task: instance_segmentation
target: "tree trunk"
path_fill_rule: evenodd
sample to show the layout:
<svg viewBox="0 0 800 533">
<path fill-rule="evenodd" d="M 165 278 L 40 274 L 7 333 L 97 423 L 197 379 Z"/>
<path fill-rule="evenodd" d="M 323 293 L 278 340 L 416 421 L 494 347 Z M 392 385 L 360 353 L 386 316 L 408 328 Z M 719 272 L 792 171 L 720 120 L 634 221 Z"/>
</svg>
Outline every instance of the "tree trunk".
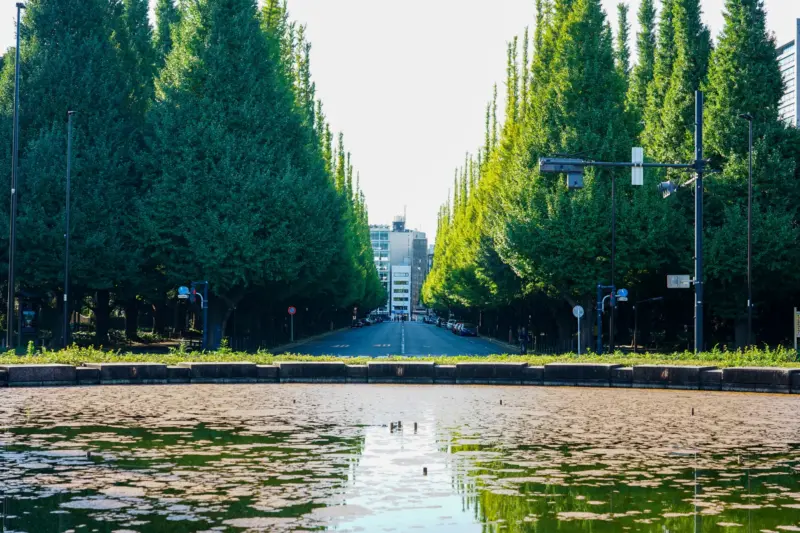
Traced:
<svg viewBox="0 0 800 533">
<path fill-rule="evenodd" d="M 109 342 L 108 334 L 110 322 L 110 307 L 109 303 L 110 297 L 109 290 L 98 290 L 96 293 L 96 304 L 94 308 L 96 333 L 95 331 L 95 344 L 98 346 L 107 346 Z"/>
<path fill-rule="evenodd" d="M 151 305 L 153 317 L 152 326 L 152 334 L 162 335 L 164 333 L 166 326 L 166 317 L 168 309 L 165 304 L 153 303 Z"/>
<path fill-rule="evenodd" d="M 734 327 L 735 345 L 737 349 L 744 348 L 747 343 L 747 320 L 746 316 L 737 318 L 734 322 Z"/>
<path fill-rule="evenodd" d="M 131 298 L 125 302 L 124 312 L 125 314 L 125 336 L 130 341 L 138 340 L 138 316 L 139 304 L 137 298 Z"/>
</svg>

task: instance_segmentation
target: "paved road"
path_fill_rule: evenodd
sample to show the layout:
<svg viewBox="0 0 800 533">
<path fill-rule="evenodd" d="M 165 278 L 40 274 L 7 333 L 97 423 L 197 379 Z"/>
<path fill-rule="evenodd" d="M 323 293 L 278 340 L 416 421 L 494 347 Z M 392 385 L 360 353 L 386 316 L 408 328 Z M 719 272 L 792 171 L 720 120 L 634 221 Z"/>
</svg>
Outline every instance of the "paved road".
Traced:
<svg viewBox="0 0 800 533">
<path fill-rule="evenodd" d="M 486 355 L 500 353 L 504 351 L 500 346 L 481 338 L 456 336 L 446 329 L 427 324 L 415 322 L 397 323 L 391 321 L 371 326 L 337 333 L 318 340 L 314 340 L 292 349 L 299 353 L 314 355 L 360 356 L 372 356 L 376 357 L 394 355 L 418 356 L 463 355 Z"/>
</svg>

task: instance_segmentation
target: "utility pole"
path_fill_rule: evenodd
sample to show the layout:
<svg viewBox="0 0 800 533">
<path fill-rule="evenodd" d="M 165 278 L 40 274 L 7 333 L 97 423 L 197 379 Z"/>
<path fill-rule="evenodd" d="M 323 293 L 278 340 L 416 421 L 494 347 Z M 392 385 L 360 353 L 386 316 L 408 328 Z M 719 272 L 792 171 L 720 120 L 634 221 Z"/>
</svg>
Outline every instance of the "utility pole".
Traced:
<svg viewBox="0 0 800 533">
<path fill-rule="evenodd" d="M 703 276 L 703 177 L 705 164 L 703 160 L 703 115 L 704 99 L 702 91 L 696 91 L 695 114 L 695 159 L 694 163 L 696 176 L 695 185 L 695 278 L 694 282 L 695 288 L 695 353 L 703 352 Z"/>
<path fill-rule="evenodd" d="M 611 180 L 612 184 L 612 192 L 611 196 L 612 208 L 612 231 L 611 254 L 610 263 L 611 271 L 610 280 L 611 278 L 612 293 L 609 323 L 609 354 L 613 355 L 615 350 L 615 320 L 616 302 L 613 293 L 615 290 L 615 266 L 616 244 L 616 184 L 616 175 L 612 172 Z"/>
<path fill-rule="evenodd" d="M 9 247 L 9 262 L 6 341 L 7 348 L 11 348 L 13 344 L 13 331 L 15 303 L 15 281 L 14 277 L 15 271 L 16 228 L 17 194 L 18 173 L 19 107 L 20 50 L 20 38 L 21 10 L 25 8 L 24 3 L 16 3 L 17 11 L 15 65 L 14 103 L 13 116 L 12 153 L 12 166 L 10 198 Z"/>
<path fill-rule="evenodd" d="M 752 297 L 752 197 L 753 177 L 752 173 L 753 151 L 753 116 L 749 114 L 742 114 L 738 117 L 748 121 L 749 131 L 748 154 L 749 152 L 748 171 L 748 192 L 747 215 L 747 226 L 748 230 L 747 243 L 747 319 L 748 323 L 747 328 L 747 344 L 748 348 L 752 346 L 752 310 L 753 306 Z"/>
<path fill-rule="evenodd" d="M 68 111 L 67 156 L 66 190 L 65 213 L 65 263 L 63 325 L 63 347 L 66 348 L 69 342 L 69 257 L 70 233 L 70 200 L 71 178 L 72 142 L 72 118 L 75 111 Z"/>
<path fill-rule="evenodd" d="M 628 167 L 634 170 L 648 168 L 681 169 L 695 172 L 695 178 L 681 186 L 686 186 L 694 182 L 695 188 L 695 277 L 694 281 L 695 289 L 694 323 L 695 329 L 695 351 L 700 352 L 703 348 L 703 187 L 703 179 L 706 163 L 703 159 L 703 92 L 695 91 L 695 160 L 688 164 L 666 163 L 645 163 L 640 159 L 629 162 L 611 162 L 589 161 L 578 159 L 554 158 L 539 158 L 539 170 L 543 173 L 562 173 L 567 175 L 567 184 L 570 189 L 579 189 L 583 187 L 583 173 L 585 167 L 606 168 Z M 669 181 L 657 185 L 665 198 L 676 191 L 678 186 Z M 615 238 L 614 231 L 615 217 L 612 212 L 612 266 L 614 261 L 614 252 Z M 632 185 L 641 185 L 634 171 L 632 178 Z M 602 315 L 602 306 L 598 304 L 598 325 Z M 598 299 L 601 299 L 601 288 L 610 288 L 606 286 L 598 286 Z M 612 318 L 615 302 L 615 296 L 612 289 Z M 613 350 L 613 337 L 609 345 Z M 599 341 L 598 353 L 603 345 Z M 598 338 L 602 332 L 598 327 Z M 615 189 L 612 183 L 612 196 Z"/>
</svg>

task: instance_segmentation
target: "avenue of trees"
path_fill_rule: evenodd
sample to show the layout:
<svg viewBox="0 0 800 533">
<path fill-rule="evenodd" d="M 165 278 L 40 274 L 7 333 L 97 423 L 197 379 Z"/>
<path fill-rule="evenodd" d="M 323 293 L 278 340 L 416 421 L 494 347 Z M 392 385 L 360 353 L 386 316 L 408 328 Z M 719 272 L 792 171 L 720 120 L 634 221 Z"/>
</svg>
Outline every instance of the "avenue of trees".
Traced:
<svg viewBox="0 0 800 533">
<path fill-rule="evenodd" d="M 23 16 L 21 35 L 20 161 L 16 264 L 18 288 L 32 294 L 42 307 L 40 326 L 59 340 L 64 284 L 64 237 L 67 110 L 75 110 L 73 132 L 70 277 L 71 308 L 94 314 L 97 344 L 107 343 L 110 319 L 124 309 L 127 335 L 136 336 L 138 317 L 148 318 L 140 327 L 161 330 L 179 316 L 175 288 L 196 280 L 210 281 L 210 333 L 213 344 L 234 333 L 268 343 L 285 340 L 286 306 L 298 307 L 297 326 L 311 332 L 349 319 L 353 306 L 370 310 L 386 300 L 373 263 L 365 201 L 341 134 L 334 139 L 310 75 L 309 50 L 304 27 L 291 21 L 282 0 L 268 0 L 260 9 L 255 0 L 157 0 L 154 29 L 148 19 L 148 0 L 28 0 Z M 0 85 L 0 145 L 0 189 L 9 191 L 14 78 L 14 49 L 5 53 Z M 7 270 L 9 204 L 0 202 L 0 259 Z"/>
<path fill-rule="evenodd" d="M 693 196 L 691 187 L 663 200 L 655 185 L 666 178 L 686 182 L 687 173 L 646 170 L 644 187 L 631 187 L 630 171 L 587 170 L 584 190 L 567 190 L 564 175 L 539 174 L 537 158 L 562 154 L 609 161 L 630 161 L 632 146 L 643 146 L 647 160 L 688 163 L 693 160 L 694 90 L 706 92 L 706 154 L 716 172 L 706 180 L 705 227 L 707 342 L 742 345 L 746 338 L 747 178 L 747 123 L 737 115 L 750 112 L 754 118 L 753 288 L 755 311 L 755 339 L 761 342 L 791 342 L 792 308 L 800 302 L 800 257 L 798 216 L 800 177 L 796 163 L 800 149 L 800 134 L 780 121 L 777 108 L 783 91 L 774 38 L 767 32 L 763 0 L 725 0 L 724 26 L 715 46 L 701 18 L 700 0 L 662 0 L 658 12 L 653 0 L 643 0 L 637 15 L 641 30 L 631 37 L 626 5 L 618 7 L 616 39 L 599 0 L 536 0 L 535 30 L 508 43 L 505 110 L 498 110 L 497 90 L 487 107 L 484 145 L 456 171 L 452 196 L 440 209 L 433 268 L 422 291 L 427 305 L 481 322 L 483 332 L 505 337 L 520 325 L 568 345 L 576 329 L 571 307 L 580 303 L 587 311 L 585 339 L 591 339 L 596 284 L 610 281 L 611 217 L 610 182 L 617 179 L 617 216 L 616 285 L 629 289 L 631 302 L 618 305 L 617 340 L 630 343 L 635 301 L 661 296 L 665 300 L 640 307 L 640 338 L 665 347 L 686 347 L 692 334 L 693 291 L 666 291 L 666 275 L 693 273 Z M 630 38 L 636 38 L 637 58 L 631 58 Z"/>
</svg>

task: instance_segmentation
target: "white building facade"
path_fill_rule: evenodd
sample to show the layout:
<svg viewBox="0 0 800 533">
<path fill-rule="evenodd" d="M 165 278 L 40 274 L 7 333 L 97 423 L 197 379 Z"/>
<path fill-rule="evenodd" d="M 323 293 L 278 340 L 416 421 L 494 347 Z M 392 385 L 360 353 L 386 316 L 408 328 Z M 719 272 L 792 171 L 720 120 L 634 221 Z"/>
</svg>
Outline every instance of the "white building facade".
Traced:
<svg viewBox="0 0 800 533">
<path fill-rule="evenodd" d="M 390 274 L 390 226 L 386 225 L 370 225 L 370 232 L 371 242 L 373 250 L 375 265 L 379 275 L 380 280 L 388 296 L 385 306 L 376 310 L 375 312 L 382 315 L 386 315 L 390 314 L 391 307 Z"/>
<path fill-rule="evenodd" d="M 391 314 L 393 318 L 410 318 L 412 309 L 411 304 L 411 265 L 392 265 L 391 272 L 391 291 L 390 295 L 391 305 Z"/>
<path fill-rule="evenodd" d="M 373 312 L 381 315 L 404 316 L 410 319 L 421 306 L 420 300 L 421 288 L 428 274 L 427 239 L 425 232 L 406 229 L 404 216 L 396 216 L 391 225 L 370 225 L 370 233 L 375 265 L 388 296 L 387 305 Z M 394 272 L 399 274 L 399 287 L 394 287 Z M 395 294 L 401 299 L 395 302 Z"/>
<path fill-rule="evenodd" d="M 800 110 L 800 87 L 797 80 L 798 68 L 798 59 L 800 56 L 800 19 L 795 20 L 795 39 L 783 45 L 778 48 L 778 59 L 784 82 L 784 93 L 779 106 L 779 113 L 781 118 L 788 124 L 798 128 L 798 113 Z"/>
</svg>

